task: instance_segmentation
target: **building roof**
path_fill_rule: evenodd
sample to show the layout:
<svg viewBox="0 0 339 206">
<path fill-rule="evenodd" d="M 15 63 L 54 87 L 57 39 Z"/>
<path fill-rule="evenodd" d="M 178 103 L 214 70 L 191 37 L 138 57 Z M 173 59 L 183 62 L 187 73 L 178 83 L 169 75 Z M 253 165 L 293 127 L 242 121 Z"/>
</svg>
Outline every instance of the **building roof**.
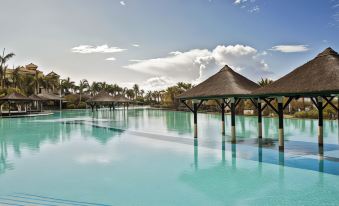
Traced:
<svg viewBox="0 0 339 206">
<path fill-rule="evenodd" d="M 178 96 L 177 98 L 182 99 L 213 99 L 229 97 L 243 97 L 250 96 L 251 92 L 259 88 L 259 85 L 250 80 L 236 72 L 226 65 L 217 73 L 198 85 Z"/>
<path fill-rule="evenodd" d="M 55 76 L 59 77 L 60 75 L 57 74 L 53 71 L 49 73 L 45 76 Z"/>
<path fill-rule="evenodd" d="M 38 66 L 32 63 L 31 63 L 27 65 L 26 66 L 27 70 L 28 68 L 33 69 L 37 69 L 38 67 Z"/>
<path fill-rule="evenodd" d="M 126 103 L 133 102 L 131 100 L 122 95 L 118 95 L 114 97 L 115 102 Z"/>
<path fill-rule="evenodd" d="M 24 101 L 22 102 L 27 101 L 31 101 L 31 99 L 19 93 L 13 92 L 15 93 L 12 93 L 0 98 L 0 101 Z"/>
<path fill-rule="evenodd" d="M 40 93 L 42 94 L 38 94 L 37 96 L 44 100 L 49 101 L 58 101 L 62 100 L 63 102 L 64 98 L 63 98 L 58 95 L 51 93 Z"/>
<path fill-rule="evenodd" d="M 271 84 L 257 90 L 252 93 L 260 96 L 280 96 L 311 95 L 324 95 L 339 94 L 339 56 L 337 52 L 330 48 L 327 48 L 313 59 L 305 64 L 299 67 L 294 70 Z"/>
<path fill-rule="evenodd" d="M 99 93 L 88 100 L 87 101 L 87 102 L 100 103 L 106 103 L 115 102 L 115 98 L 107 93 L 108 92 L 102 91 L 100 92 Z"/>
</svg>

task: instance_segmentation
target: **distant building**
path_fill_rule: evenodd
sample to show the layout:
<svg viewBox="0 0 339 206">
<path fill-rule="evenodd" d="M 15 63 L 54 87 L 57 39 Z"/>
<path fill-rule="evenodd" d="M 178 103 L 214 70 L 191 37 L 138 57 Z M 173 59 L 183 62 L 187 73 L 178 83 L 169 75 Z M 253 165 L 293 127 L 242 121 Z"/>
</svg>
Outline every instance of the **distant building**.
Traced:
<svg viewBox="0 0 339 206">
<path fill-rule="evenodd" d="M 35 93 L 59 93 L 58 88 L 57 90 L 56 85 L 58 85 L 60 80 L 60 76 L 53 71 L 49 73 L 46 75 L 44 75 L 42 71 L 38 70 L 38 66 L 32 63 L 29 64 L 25 66 L 22 66 L 16 69 L 7 69 L 5 75 L 5 76 L 10 83 L 13 83 L 15 71 L 17 70 L 18 74 L 26 76 L 25 75 L 31 76 L 35 78 L 49 78 L 55 83 L 49 88 L 45 89 L 44 87 L 40 86 L 39 85 Z"/>
</svg>

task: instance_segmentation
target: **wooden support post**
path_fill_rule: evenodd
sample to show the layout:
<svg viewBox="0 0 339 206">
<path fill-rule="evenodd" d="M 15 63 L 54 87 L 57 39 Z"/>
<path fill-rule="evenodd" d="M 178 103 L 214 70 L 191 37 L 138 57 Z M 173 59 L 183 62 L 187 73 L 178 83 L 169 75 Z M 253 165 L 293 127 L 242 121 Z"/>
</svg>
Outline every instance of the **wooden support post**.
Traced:
<svg viewBox="0 0 339 206">
<path fill-rule="evenodd" d="M 232 137 L 231 141 L 232 143 L 236 143 L 236 136 L 235 121 L 235 112 L 236 104 L 235 106 L 236 100 L 233 96 L 231 99 L 231 139 Z"/>
<path fill-rule="evenodd" d="M 262 100 L 258 99 L 257 107 L 258 113 L 258 138 L 261 139 L 262 139 L 262 108 L 261 101 Z"/>
<path fill-rule="evenodd" d="M 7 115 L 11 116 L 11 103 L 12 102 L 8 101 L 9 107 L 9 114 Z"/>
<path fill-rule="evenodd" d="M 193 105 L 194 122 L 194 138 L 197 138 L 198 137 L 197 124 L 197 117 L 198 103 L 196 102 L 194 102 Z"/>
<path fill-rule="evenodd" d="M 323 145 L 323 107 L 322 98 L 320 97 L 319 96 L 317 100 L 318 116 L 318 143 L 319 147 L 322 147 Z"/>
<path fill-rule="evenodd" d="M 225 105 L 223 101 L 221 104 L 221 112 L 222 126 L 222 135 L 225 135 Z"/>
<path fill-rule="evenodd" d="M 283 121 L 283 97 L 279 97 L 277 98 L 278 102 L 278 109 L 279 125 L 279 150 L 282 151 L 284 150 L 284 130 L 283 126 L 284 128 Z"/>
</svg>

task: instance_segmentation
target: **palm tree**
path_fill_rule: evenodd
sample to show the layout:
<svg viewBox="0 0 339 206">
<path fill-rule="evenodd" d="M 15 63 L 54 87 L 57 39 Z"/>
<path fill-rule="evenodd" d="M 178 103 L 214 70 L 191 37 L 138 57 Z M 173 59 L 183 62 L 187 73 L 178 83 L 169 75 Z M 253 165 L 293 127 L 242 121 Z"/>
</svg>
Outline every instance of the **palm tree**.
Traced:
<svg viewBox="0 0 339 206">
<path fill-rule="evenodd" d="M 130 99 L 131 99 L 135 96 L 134 91 L 133 89 L 128 89 L 126 92 L 127 97 Z"/>
<path fill-rule="evenodd" d="M 82 96 L 84 89 L 88 89 L 89 88 L 89 84 L 87 80 L 85 79 L 81 80 L 80 81 L 79 86 L 78 90 L 79 88 L 79 97 L 80 95 L 79 100 L 80 103 L 82 99 Z"/>
<path fill-rule="evenodd" d="M 266 78 L 265 79 L 263 78 L 262 77 L 260 81 L 258 81 L 258 84 L 262 87 L 272 84 L 274 81 L 270 79 Z"/>
<path fill-rule="evenodd" d="M 134 96 L 135 94 L 134 99 L 136 99 L 139 93 L 139 85 L 138 84 L 134 84 L 133 86 Z"/>
<path fill-rule="evenodd" d="M 5 55 L 5 48 L 3 49 L 3 53 L 4 54 L 0 55 L 0 76 L 1 86 L 3 89 L 4 83 L 4 78 L 6 74 L 6 72 L 7 66 L 5 66 L 9 59 L 10 59 L 14 56 L 16 55 L 14 53 L 10 53 Z"/>
<path fill-rule="evenodd" d="M 65 92 L 63 93 L 67 93 L 67 94 L 71 92 L 69 91 L 75 87 L 73 86 L 75 86 L 73 81 L 71 81 L 69 77 L 66 79 L 61 80 L 61 84 L 62 90 Z"/>
<path fill-rule="evenodd" d="M 19 74 L 20 68 L 21 67 L 16 67 L 13 71 L 12 77 L 13 81 L 14 87 L 17 88 L 19 83 L 20 83 L 21 77 L 20 72 Z"/>
</svg>

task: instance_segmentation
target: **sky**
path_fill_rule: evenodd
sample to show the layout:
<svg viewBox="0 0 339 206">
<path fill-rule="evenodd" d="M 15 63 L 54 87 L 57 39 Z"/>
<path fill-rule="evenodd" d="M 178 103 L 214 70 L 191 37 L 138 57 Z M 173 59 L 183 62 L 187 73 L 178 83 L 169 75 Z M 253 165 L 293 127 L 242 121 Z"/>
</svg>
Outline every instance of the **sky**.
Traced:
<svg viewBox="0 0 339 206">
<path fill-rule="evenodd" d="M 77 83 L 82 79 L 93 81 L 104 81 L 130 87 L 136 83 L 146 90 L 162 89 L 181 81 L 197 84 L 220 70 L 224 65 L 228 65 L 236 71 L 254 81 L 264 78 L 277 79 L 310 60 L 326 48 L 331 47 L 339 52 L 339 0 L 168 0 L 4 0 L 0 0 L 0 48 L 6 48 L 6 52 L 13 52 L 17 55 L 8 63 L 10 67 L 28 64 L 32 62 L 38 65 L 40 70 L 46 73 L 53 71 L 60 74 L 62 78 L 69 77 Z"/>
</svg>

